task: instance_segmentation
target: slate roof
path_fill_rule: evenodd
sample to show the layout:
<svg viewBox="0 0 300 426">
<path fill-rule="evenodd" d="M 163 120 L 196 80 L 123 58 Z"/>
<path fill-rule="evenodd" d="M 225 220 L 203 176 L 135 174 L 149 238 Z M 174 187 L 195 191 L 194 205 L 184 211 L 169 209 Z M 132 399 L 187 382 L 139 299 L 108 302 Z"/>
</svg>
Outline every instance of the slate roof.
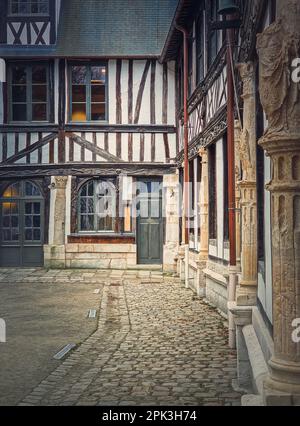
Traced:
<svg viewBox="0 0 300 426">
<path fill-rule="evenodd" d="M 0 46 L 0 52 L 7 56 L 11 56 L 18 51 L 18 56 L 45 56 L 86 57 L 144 57 L 159 56 L 164 46 L 177 5 L 179 0 L 63 0 L 61 8 L 56 46 Z"/>
</svg>

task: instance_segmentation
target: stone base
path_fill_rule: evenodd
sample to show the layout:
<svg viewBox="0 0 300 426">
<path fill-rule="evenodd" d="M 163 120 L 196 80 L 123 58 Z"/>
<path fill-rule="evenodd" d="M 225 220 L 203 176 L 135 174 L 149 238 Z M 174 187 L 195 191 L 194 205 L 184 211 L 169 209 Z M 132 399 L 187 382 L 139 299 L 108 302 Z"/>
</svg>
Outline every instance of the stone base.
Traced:
<svg viewBox="0 0 300 426">
<path fill-rule="evenodd" d="M 237 287 L 236 292 L 236 300 L 237 306 L 256 306 L 257 302 L 257 286 L 250 286 L 242 284 L 241 284 Z"/>
<path fill-rule="evenodd" d="M 272 406 L 280 405 L 283 406 L 291 406 L 300 405 L 300 367 L 299 363 L 290 361 L 284 361 L 276 359 L 276 357 L 272 357 L 269 363 L 270 373 L 265 381 L 263 395 L 265 405 Z"/>
<path fill-rule="evenodd" d="M 227 305 L 228 299 L 228 267 L 209 261 L 208 260 L 206 268 L 203 272 L 205 277 L 205 291 L 206 299 L 215 306 L 227 317 L 228 313 Z"/>
<path fill-rule="evenodd" d="M 44 245 L 44 266 L 47 268 L 60 269 L 64 269 L 66 266 L 65 245 Z"/>
<path fill-rule="evenodd" d="M 45 267 L 54 268 L 88 268 L 92 269 L 96 268 L 103 269 L 123 269 L 132 268 L 137 266 L 136 257 L 136 245 L 132 244 L 65 244 L 67 245 L 55 246 L 44 246 Z"/>
</svg>

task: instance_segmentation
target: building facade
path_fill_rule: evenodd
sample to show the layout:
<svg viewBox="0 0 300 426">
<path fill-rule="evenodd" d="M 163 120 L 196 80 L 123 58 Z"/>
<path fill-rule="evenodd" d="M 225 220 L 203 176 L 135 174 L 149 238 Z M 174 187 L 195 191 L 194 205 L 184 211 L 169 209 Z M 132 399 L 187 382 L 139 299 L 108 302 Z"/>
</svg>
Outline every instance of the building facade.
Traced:
<svg viewBox="0 0 300 426">
<path fill-rule="evenodd" d="M 215 306 L 229 321 L 230 331 L 236 335 L 238 380 L 235 386 L 247 393 L 242 402 L 246 405 L 300 405 L 300 344 L 295 331 L 300 317 L 299 250 L 299 157 L 299 82 L 292 80 L 292 64 L 300 56 L 299 5 L 297 0 L 260 0 L 236 1 L 240 21 L 236 28 L 229 56 L 217 0 L 137 0 L 133 3 L 126 0 L 87 2 L 50 0 L 29 1 L 7 0 L 1 2 L 0 60 L 0 213 L 1 219 L 0 266 L 39 266 L 67 268 L 136 268 L 140 265 L 153 265 L 178 273 L 184 283 Z M 235 172 L 236 266 L 230 266 L 228 170 L 230 166 L 227 135 L 228 59 L 231 55 L 234 66 L 235 132 Z M 187 78 L 188 88 L 188 238 L 188 246 L 184 240 L 184 224 L 182 220 L 182 189 L 184 177 L 184 54 L 181 27 L 188 32 Z M 230 277 L 235 279 L 234 294 L 230 288 Z"/>
<path fill-rule="evenodd" d="M 99 267 L 120 268 L 133 267 L 139 264 L 165 264 L 166 269 L 173 268 L 178 242 L 178 233 L 172 231 L 178 224 L 178 219 L 166 218 L 163 212 L 176 210 L 176 183 L 178 179 L 174 160 L 178 152 L 175 122 L 175 62 L 162 64 L 158 61 L 177 1 L 167 0 L 160 3 L 160 7 L 150 8 L 148 2 L 137 0 L 134 11 L 125 1 L 92 2 L 84 9 L 80 1 L 61 2 L 52 0 L 32 2 L 10 1 L 1 2 L 1 72 L 2 76 L 1 101 L 1 228 L 1 266 Z M 168 190 L 175 195 L 166 203 Z M 118 13 L 121 9 L 127 11 L 128 16 Z M 143 215 L 136 214 L 142 208 Z"/>
</svg>

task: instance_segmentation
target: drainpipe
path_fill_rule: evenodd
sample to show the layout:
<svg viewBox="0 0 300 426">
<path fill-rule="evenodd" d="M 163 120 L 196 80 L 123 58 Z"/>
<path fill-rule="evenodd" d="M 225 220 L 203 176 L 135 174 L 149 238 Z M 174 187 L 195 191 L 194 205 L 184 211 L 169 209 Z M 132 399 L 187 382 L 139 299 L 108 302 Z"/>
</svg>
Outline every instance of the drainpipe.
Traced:
<svg viewBox="0 0 300 426">
<path fill-rule="evenodd" d="M 228 159 L 228 198 L 229 204 L 229 234 L 230 252 L 229 273 L 228 302 L 232 302 L 235 301 L 236 286 L 237 273 L 236 266 L 236 211 L 235 188 L 235 157 L 234 134 L 234 94 L 233 67 L 232 49 L 234 42 L 234 30 L 231 28 L 227 30 L 227 137 Z M 230 348 L 235 348 L 236 344 L 234 317 L 230 311 L 228 315 L 229 329 L 229 344 Z"/>
<path fill-rule="evenodd" d="M 184 125 L 184 200 L 182 220 L 183 226 L 183 242 L 185 246 L 185 287 L 188 288 L 189 286 L 189 231 L 188 227 L 189 197 L 189 173 L 188 150 L 188 122 L 189 118 L 188 109 L 188 32 L 185 28 L 175 25 L 175 28 L 183 34 L 183 58 L 184 66 L 183 81 L 184 79 L 183 88 Z"/>
</svg>

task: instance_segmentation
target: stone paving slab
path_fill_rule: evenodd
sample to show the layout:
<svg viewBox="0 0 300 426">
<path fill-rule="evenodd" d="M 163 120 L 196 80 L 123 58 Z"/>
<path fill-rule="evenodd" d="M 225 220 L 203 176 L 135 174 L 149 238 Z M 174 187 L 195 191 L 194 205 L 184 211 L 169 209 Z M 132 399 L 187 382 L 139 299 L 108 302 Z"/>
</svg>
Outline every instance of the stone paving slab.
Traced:
<svg viewBox="0 0 300 426">
<path fill-rule="evenodd" d="M 125 271 L 117 277 L 109 271 L 72 271 L 46 271 L 56 283 L 73 282 L 72 279 L 82 283 L 103 280 L 103 290 L 97 330 L 74 351 L 50 374 L 23 399 L 20 405 L 198 405 L 239 405 L 241 395 L 233 391 L 231 384 L 236 375 L 236 352 L 228 348 L 228 334 L 223 319 L 216 310 L 194 295 L 192 291 L 184 288 L 177 278 L 148 270 L 146 274 L 134 273 Z M 20 277 L 17 272 L 0 270 L 0 280 L 11 281 Z M 32 274 L 37 277 L 45 276 L 45 271 L 37 270 Z"/>
</svg>

